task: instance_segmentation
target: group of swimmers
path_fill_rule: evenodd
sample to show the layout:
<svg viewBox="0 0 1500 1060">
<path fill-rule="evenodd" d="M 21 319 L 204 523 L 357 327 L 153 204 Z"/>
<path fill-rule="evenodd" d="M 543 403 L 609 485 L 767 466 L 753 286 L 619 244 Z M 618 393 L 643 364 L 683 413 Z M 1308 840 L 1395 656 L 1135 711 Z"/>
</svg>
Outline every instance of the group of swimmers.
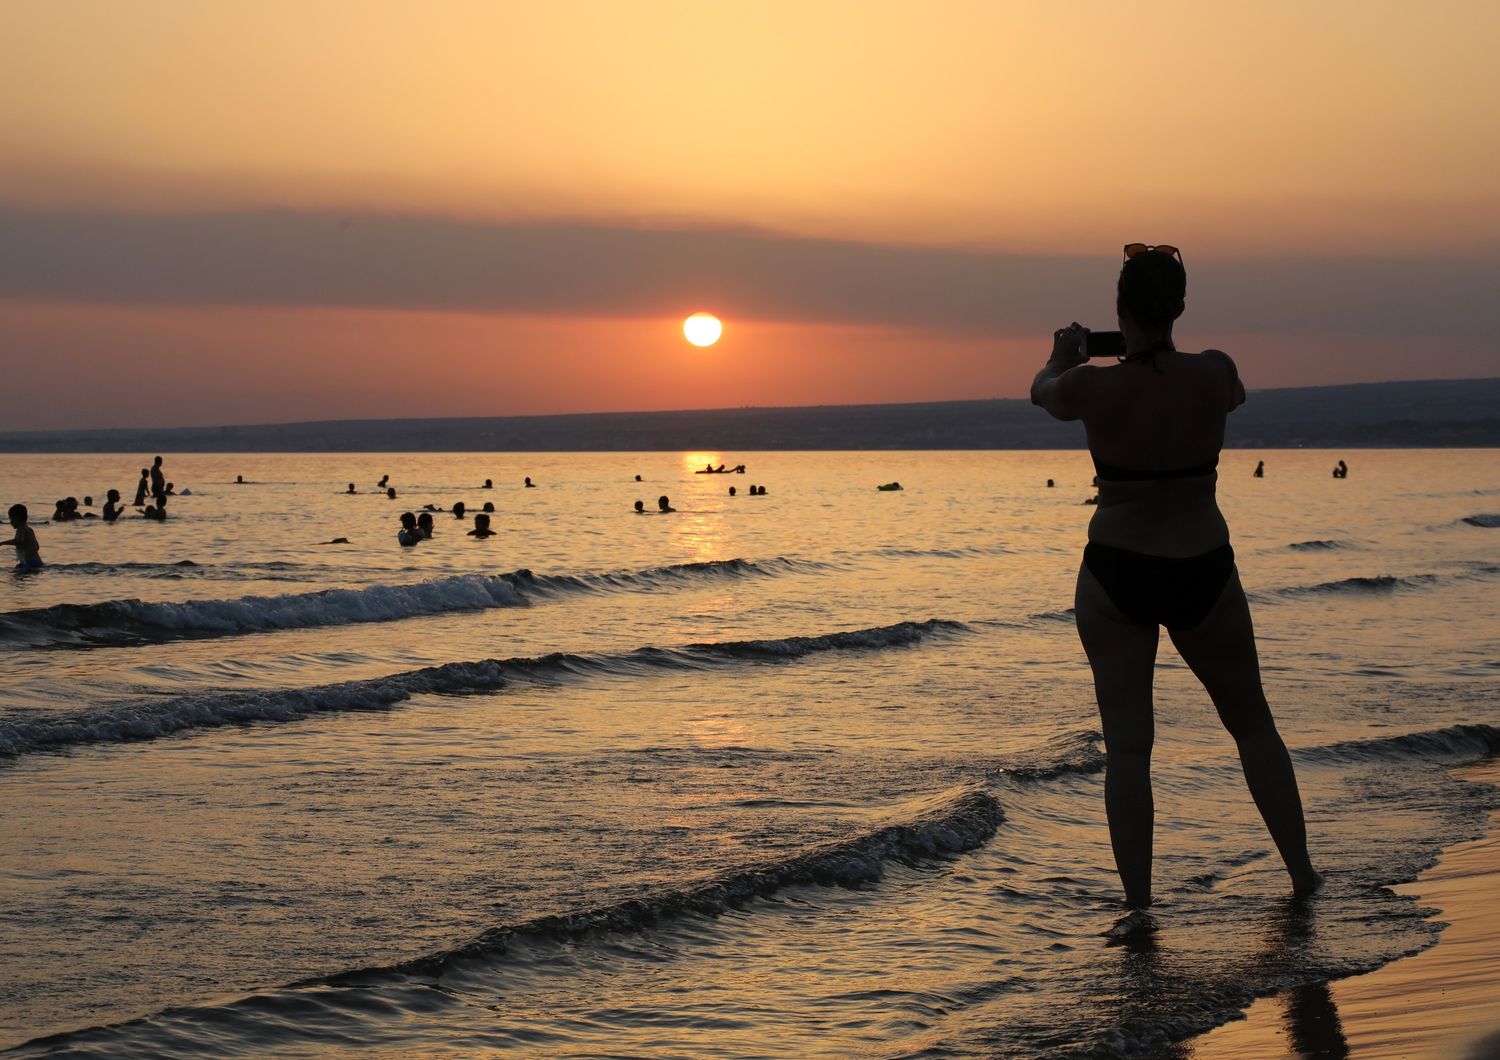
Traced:
<svg viewBox="0 0 1500 1060">
<path fill-rule="evenodd" d="M 400 528 L 397 534 L 398 543 L 404 547 L 410 547 L 433 537 L 434 522 L 431 511 L 423 511 L 419 516 L 407 511 L 399 516 Z M 495 536 L 495 532 L 490 528 L 491 516 L 482 512 L 474 515 L 474 527 L 465 535 L 481 539 Z M 460 503 L 455 505 L 453 512 L 456 518 L 464 518 L 464 506 Z M 493 511 L 493 505 L 485 504 L 486 511 Z"/>
<path fill-rule="evenodd" d="M 766 486 L 751 484 L 748 489 L 748 495 L 755 496 L 766 495 Z M 732 497 L 737 495 L 736 487 L 732 486 L 728 488 L 728 495 Z"/>
<path fill-rule="evenodd" d="M 388 499 L 396 499 L 398 495 L 395 487 L 389 484 L 390 480 L 390 475 L 383 475 L 377 484 L 377 492 L 383 491 Z M 354 482 L 349 482 L 345 491 L 346 495 L 355 495 L 359 493 Z M 523 482 L 523 488 L 538 488 L 528 475 Z M 494 489 L 493 480 L 486 478 L 480 489 Z M 493 505 L 487 504 L 485 510 L 493 511 Z M 442 510 L 429 505 L 427 510 Z M 237 477 L 237 483 L 243 480 Z"/>
<path fill-rule="evenodd" d="M 147 520 L 165 521 L 167 498 L 176 493 L 174 484 L 165 480 L 162 457 L 157 455 L 150 468 L 142 468 L 133 504 Z M 93 513 L 94 498 L 87 494 L 81 502 L 74 496 L 56 500 L 50 523 L 62 523 L 97 518 L 107 523 L 115 523 L 125 511 L 120 492 L 109 488 L 101 513 Z M 9 507 L 8 517 L 15 534 L 0 547 L 15 547 L 17 551 L 16 571 L 39 571 L 44 565 L 40 557 L 38 540 L 29 520 L 29 509 L 20 502 Z M 152 500 L 147 504 L 148 494 Z"/>
</svg>

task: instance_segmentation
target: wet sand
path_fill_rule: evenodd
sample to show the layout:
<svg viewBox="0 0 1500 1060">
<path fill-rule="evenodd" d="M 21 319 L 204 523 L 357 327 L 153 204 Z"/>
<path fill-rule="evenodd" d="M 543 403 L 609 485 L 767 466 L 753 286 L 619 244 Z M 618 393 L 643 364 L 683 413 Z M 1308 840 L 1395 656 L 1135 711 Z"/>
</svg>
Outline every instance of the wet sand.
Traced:
<svg viewBox="0 0 1500 1060">
<path fill-rule="evenodd" d="M 1452 1058 L 1463 1060 L 1500 1057 L 1500 907 L 1500 811 L 1495 811 L 1485 837 L 1448 848 L 1437 863 L 1413 883 L 1395 888 L 1442 912 L 1435 917 L 1448 923 L 1437 946 L 1362 976 L 1260 999 L 1248 1010 L 1246 1018 L 1221 1027 L 1190 1044 L 1185 1055 L 1195 1060 L 1250 1060 L 1287 1057 Z M 1464 779 L 1500 784 L 1500 759 L 1457 772 Z"/>
</svg>

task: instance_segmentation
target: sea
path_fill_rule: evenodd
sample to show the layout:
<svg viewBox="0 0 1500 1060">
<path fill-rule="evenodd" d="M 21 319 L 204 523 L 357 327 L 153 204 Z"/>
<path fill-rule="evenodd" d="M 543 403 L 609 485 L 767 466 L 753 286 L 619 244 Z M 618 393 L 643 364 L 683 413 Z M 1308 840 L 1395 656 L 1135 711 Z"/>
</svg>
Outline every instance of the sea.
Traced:
<svg viewBox="0 0 1500 1060">
<path fill-rule="evenodd" d="M 1498 793 L 1450 772 L 1500 750 L 1500 459 L 1489 451 L 1226 451 L 1217 487 L 1254 614 L 1267 694 L 1296 763 L 1323 894 L 1295 903 L 1210 702 L 1163 636 L 1157 671 L 1155 933 L 1107 938 L 1122 909 L 1103 816 L 1103 760 L 1091 681 L 1070 608 L 1093 493 L 1087 452 L 810 452 L 165 454 L 169 518 L 48 522 L 57 498 L 132 494 L 150 454 L 0 456 L 0 505 L 29 504 L 46 569 L 0 576 L 0 1047 L 21 1056 L 451 1055 L 488 1051 L 550 1057 L 983 1057 L 1172 1055 L 1182 1041 L 1236 1015 L 1256 996 L 1315 984 L 1368 970 L 1437 943 L 1442 922 L 1390 885 L 1413 879 L 1446 845 L 1480 835 Z M 437 506 L 431 540 L 400 546 L 398 515 Z M 488 501 L 495 537 L 467 536 Z M 722 462 L 744 474 L 696 474 Z"/>
</svg>

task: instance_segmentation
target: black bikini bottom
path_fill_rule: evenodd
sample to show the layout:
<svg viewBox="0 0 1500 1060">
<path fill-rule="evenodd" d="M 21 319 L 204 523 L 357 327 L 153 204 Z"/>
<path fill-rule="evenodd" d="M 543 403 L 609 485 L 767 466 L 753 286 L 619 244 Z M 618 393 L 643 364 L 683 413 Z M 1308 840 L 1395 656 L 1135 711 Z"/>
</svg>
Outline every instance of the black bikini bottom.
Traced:
<svg viewBox="0 0 1500 1060">
<path fill-rule="evenodd" d="M 1084 550 L 1083 564 L 1099 582 L 1110 599 L 1121 612 L 1131 619 L 1145 624 L 1166 626 L 1169 630 L 1190 629 L 1200 625 L 1218 600 L 1235 569 L 1233 548 L 1227 543 L 1207 553 L 1185 558 L 1159 557 L 1090 542 Z"/>
</svg>

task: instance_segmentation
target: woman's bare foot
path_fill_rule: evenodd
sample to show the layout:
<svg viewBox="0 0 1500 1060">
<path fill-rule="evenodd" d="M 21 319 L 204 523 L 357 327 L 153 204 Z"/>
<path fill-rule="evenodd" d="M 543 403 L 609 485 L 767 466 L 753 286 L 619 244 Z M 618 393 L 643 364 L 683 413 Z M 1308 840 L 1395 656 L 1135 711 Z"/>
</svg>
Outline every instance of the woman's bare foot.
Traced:
<svg viewBox="0 0 1500 1060">
<path fill-rule="evenodd" d="M 1321 891 L 1326 883 L 1322 875 L 1309 868 L 1306 873 L 1298 874 L 1293 876 L 1293 895 L 1297 897 L 1308 897 Z"/>
</svg>

